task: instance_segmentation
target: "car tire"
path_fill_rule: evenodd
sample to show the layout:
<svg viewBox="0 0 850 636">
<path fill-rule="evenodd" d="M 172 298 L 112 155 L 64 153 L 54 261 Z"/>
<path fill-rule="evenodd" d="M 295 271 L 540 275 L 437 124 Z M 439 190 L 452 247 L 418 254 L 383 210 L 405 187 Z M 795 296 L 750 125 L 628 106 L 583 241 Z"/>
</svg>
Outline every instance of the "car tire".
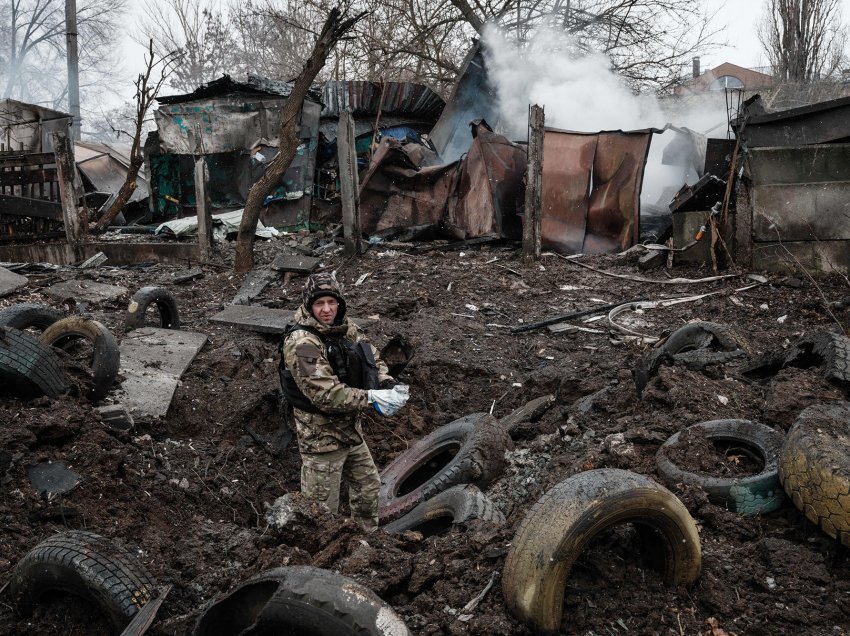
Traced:
<svg viewBox="0 0 850 636">
<path fill-rule="evenodd" d="M 767 513 L 780 508 L 785 498 L 778 477 L 779 458 L 784 438 L 783 433 L 761 423 L 740 419 L 724 419 L 698 423 L 684 430 L 701 429 L 709 440 L 741 442 L 758 451 L 764 466 L 758 474 L 737 478 L 723 478 L 683 470 L 670 459 L 665 450 L 679 442 L 681 433 L 674 434 L 662 446 L 656 455 L 656 465 L 659 476 L 669 487 L 681 483 L 697 486 L 705 490 L 711 502 L 747 516 Z"/>
<path fill-rule="evenodd" d="M 509 435 L 492 416 L 480 413 L 475 413 L 440 427 L 427 436 L 413 443 L 409 449 L 390 463 L 380 474 L 381 482 L 379 497 L 379 520 L 381 524 L 390 522 L 408 512 L 421 502 L 455 485 L 472 483 L 484 489 L 505 470 L 504 450 L 512 446 Z"/>
<path fill-rule="evenodd" d="M 32 303 L 18 303 L 0 310 L 0 326 L 9 327 L 23 331 L 32 328 L 42 332 L 52 324 L 63 318 L 63 314 L 50 306 Z"/>
<path fill-rule="evenodd" d="M 812 522 L 820 527 L 826 534 L 838 540 L 845 546 L 850 548 L 850 466 L 850 402 L 835 402 L 810 406 L 800 413 L 786 436 L 779 460 L 779 479 L 795 506 Z"/>
<path fill-rule="evenodd" d="M 140 562 L 129 553 L 102 536 L 86 531 L 70 531 L 50 537 L 33 548 L 15 566 L 10 576 L 9 595 L 19 616 L 29 616 L 45 595 L 52 592 L 63 592 L 93 601 L 105 612 L 118 632 L 124 628 L 141 607 L 157 595 L 155 581 Z"/>
<path fill-rule="evenodd" d="M 84 339 L 90 342 L 93 348 L 90 366 L 92 386 L 87 395 L 89 401 L 96 402 L 106 395 L 115 381 L 119 370 L 120 360 L 120 353 L 118 345 L 112 333 L 100 322 L 75 316 L 58 321 L 46 329 L 39 339 L 43 344 L 64 350 L 70 347 L 76 339 Z"/>
<path fill-rule="evenodd" d="M 670 334 L 666 339 L 660 342 L 645 356 L 641 359 L 633 371 L 633 375 L 637 390 L 641 393 L 650 379 L 665 361 L 682 364 L 693 370 L 697 370 L 714 363 L 722 363 L 743 355 L 751 350 L 750 346 L 742 337 L 729 327 L 717 323 L 698 321 L 683 326 Z"/>
<path fill-rule="evenodd" d="M 9 327 L 0 327 L 0 392 L 16 397 L 27 399 L 41 396 L 56 397 L 68 388 L 67 380 L 62 362 L 53 350 L 29 334 Z"/>
<path fill-rule="evenodd" d="M 145 326 L 145 315 L 150 306 L 154 305 L 157 309 L 159 314 L 159 327 L 167 329 L 180 329 L 180 323 L 176 301 L 170 292 L 165 287 L 150 286 L 139 289 L 131 298 L 125 316 L 125 327 L 127 331 Z"/>
<path fill-rule="evenodd" d="M 701 565 L 701 550 L 696 524 L 681 501 L 670 491 L 645 476 L 618 469 L 596 469 L 575 475 L 559 483 L 543 495 L 521 522 L 509 549 L 503 572 L 503 595 L 510 611 L 517 618 L 539 632 L 557 633 L 561 625 L 566 581 L 574 562 L 595 536 L 604 530 L 626 522 L 652 529 L 642 535 L 653 542 L 651 555 L 656 557 L 665 582 L 670 585 L 689 584 L 697 580 Z"/>
<path fill-rule="evenodd" d="M 222 599 L 215 601 L 204 610 L 195 626 L 193 636 L 230 636 L 234 634 L 309 634 L 313 636 L 408 636 L 408 629 L 392 608 L 369 589 L 349 578 L 329 571 L 309 566 L 293 566 L 277 568 L 263 572 L 247 580 Z"/>
<path fill-rule="evenodd" d="M 411 530 L 417 530 L 428 536 L 439 533 L 431 530 L 476 519 L 501 524 L 505 521 L 504 516 L 477 486 L 468 484 L 452 487 L 419 504 L 408 513 L 385 526 L 384 530 L 390 534 L 398 534 Z"/>
</svg>

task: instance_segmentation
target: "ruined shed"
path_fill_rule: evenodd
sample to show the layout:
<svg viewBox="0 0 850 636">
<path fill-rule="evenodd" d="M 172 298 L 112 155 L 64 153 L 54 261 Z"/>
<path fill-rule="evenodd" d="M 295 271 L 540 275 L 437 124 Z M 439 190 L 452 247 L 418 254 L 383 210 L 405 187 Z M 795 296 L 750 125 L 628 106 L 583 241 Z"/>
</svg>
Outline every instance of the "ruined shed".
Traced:
<svg viewBox="0 0 850 636">
<path fill-rule="evenodd" d="M 55 131 L 68 132 L 72 119 L 70 114 L 9 99 L 0 101 L 0 239 L 40 239 L 65 236 L 61 229 L 63 217 L 52 137 Z"/>
<path fill-rule="evenodd" d="M 151 190 L 151 213 L 155 219 L 168 219 L 195 212 L 194 158 L 201 155 L 206 156 L 209 169 L 209 191 L 213 208 L 235 209 L 244 205 L 248 191 L 277 152 L 281 111 L 292 90 L 292 83 L 251 76 L 244 82 L 238 82 L 226 75 L 200 87 L 191 93 L 157 98 L 160 106 L 155 113 L 157 131 L 149 135 L 145 145 L 145 155 Z M 301 112 L 299 135 L 301 142 L 294 159 L 275 192 L 266 201 L 260 218 L 266 225 L 297 226 L 309 222 L 321 106 L 319 93 L 311 92 L 305 100 Z"/>
<path fill-rule="evenodd" d="M 850 142 L 850 98 L 843 98 L 778 112 L 768 113 L 761 106 L 757 96 L 747 102 L 744 116 L 735 123 L 736 132 L 746 148 L 743 178 L 738 192 L 736 240 L 738 247 L 735 259 L 742 264 L 762 269 L 783 270 L 792 269 L 798 263 L 814 271 L 849 273 L 850 266 Z"/>
</svg>

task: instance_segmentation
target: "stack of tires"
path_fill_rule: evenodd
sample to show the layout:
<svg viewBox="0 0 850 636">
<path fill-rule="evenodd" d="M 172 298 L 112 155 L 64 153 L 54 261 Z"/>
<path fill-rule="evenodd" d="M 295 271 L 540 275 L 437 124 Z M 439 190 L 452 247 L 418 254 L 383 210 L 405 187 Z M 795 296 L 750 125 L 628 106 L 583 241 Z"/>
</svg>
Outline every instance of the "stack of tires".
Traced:
<svg viewBox="0 0 850 636">
<path fill-rule="evenodd" d="M 381 484 L 379 498 L 379 522 L 388 533 L 399 533 L 409 530 L 417 530 L 427 535 L 434 534 L 452 525 L 474 519 L 480 519 L 500 523 L 504 522 L 504 517 L 482 491 L 503 473 L 505 468 L 504 452 L 513 446 L 509 434 L 501 423 L 489 414 L 475 413 L 446 424 L 415 443 L 380 472 Z"/>
</svg>

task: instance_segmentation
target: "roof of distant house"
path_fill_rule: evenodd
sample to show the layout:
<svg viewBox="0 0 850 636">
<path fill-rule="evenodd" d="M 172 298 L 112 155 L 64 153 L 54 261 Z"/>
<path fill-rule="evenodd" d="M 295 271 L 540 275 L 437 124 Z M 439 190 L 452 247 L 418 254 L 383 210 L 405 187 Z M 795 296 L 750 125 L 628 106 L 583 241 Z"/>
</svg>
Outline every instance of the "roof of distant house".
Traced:
<svg viewBox="0 0 850 636">
<path fill-rule="evenodd" d="M 771 75 L 752 69 L 726 62 L 708 70 L 698 76 L 687 80 L 677 88 L 677 92 L 702 92 L 714 90 L 722 90 L 728 88 L 737 88 L 751 90 L 773 85 L 776 79 Z"/>
</svg>

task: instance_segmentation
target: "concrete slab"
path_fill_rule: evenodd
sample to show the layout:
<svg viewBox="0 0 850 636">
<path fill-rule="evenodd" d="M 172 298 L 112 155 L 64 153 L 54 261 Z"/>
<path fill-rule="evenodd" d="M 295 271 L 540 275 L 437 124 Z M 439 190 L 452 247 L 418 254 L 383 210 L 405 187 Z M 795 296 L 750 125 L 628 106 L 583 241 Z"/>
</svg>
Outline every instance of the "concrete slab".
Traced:
<svg viewBox="0 0 850 636">
<path fill-rule="evenodd" d="M 7 269 L 0 267 L 0 297 L 10 294 L 28 284 L 28 279 L 24 276 L 15 273 Z"/>
<path fill-rule="evenodd" d="M 293 320 L 294 312 L 290 310 L 283 310 L 251 305 L 229 305 L 222 311 L 208 319 L 211 321 L 244 328 L 261 333 L 276 334 L 283 334 L 287 325 Z"/>
<path fill-rule="evenodd" d="M 275 258 L 271 264 L 271 268 L 283 272 L 290 272 L 307 275 L 311 273 L 318 266 L 320 259 L 308 256 L 295 254 L 297 255 L 280 255 Z"/>
<path fill-rule="evenodd" d="M 232 302 L 235 305 L 246 305 L 259 296 L 269 283 L 280 278 L 277 272 L 267 269 L 256 269 L 249 272 L 243 281 Z"/>
<path fill-rule="evenodd" d="M 76 280 L 71 281 L 66 281 L 53 285 L 44 291 L 48 295 L 63 300 L 71 297 L 74 301 L 101 302 L 109 300 L 113 300 L 128 292 L 127 288 L 120 286 L 115 286 L 92 281 Z"/>
<path fill-rule="evenodd" d="M 135 421 L 149 421 L 166 415 L 180 378 L 207 340 L 206 335 L 194 332 L 146 327 L 133 331 L 125 336 L 120 346 L 121 361 L 120 372 L 126 378 L 118 392 L 117 400 L 126 406 Z"/>
<path fill-rule="evenodd" d="M 279 335 L 284 333 L 286 326 L 293 320 L 294 312 L 290 310 L 274 309 L 260 306 L 248 305 L 230 305 L 220 312 L 209 318 L 210 321 L 243 328 L 262 333 Z M 354 319 L 355 324 L 364 329 L 376 321 L 371 319 Z"/>
</svg>

